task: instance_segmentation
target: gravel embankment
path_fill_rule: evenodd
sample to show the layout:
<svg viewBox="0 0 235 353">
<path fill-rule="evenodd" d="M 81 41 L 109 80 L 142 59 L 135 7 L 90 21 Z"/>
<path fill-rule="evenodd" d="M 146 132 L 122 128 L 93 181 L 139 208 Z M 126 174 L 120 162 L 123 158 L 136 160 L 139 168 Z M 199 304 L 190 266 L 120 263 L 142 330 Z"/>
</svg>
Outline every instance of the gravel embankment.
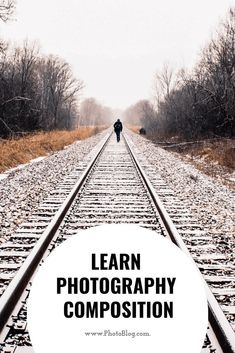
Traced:
<svg viewBox="0 0 235 353">
<path fill-rule="evenodd" d="M 76 166 L 80 163 L 105 135 L 106 131 L 82 141 L 78 141 L 61 151 L 54 153 L 40 161 L 27 165 L 22 169 L 11 172 L 6 178 L 0 181 L 0 243 L 2 241 L 12 234 L 19 225 L 21 223 L 27 219 L 28 215 L 34 211 L 42 200 L 49 195 L 59 182 L 63 180 L 66 175 L 75 169 Z"/>
<path fill-rule="evenodd" d="M 235 204 L 234 191 L 228 188 L 221 183 L 197 170 L 193 165 L 183 162 L 177 155 L 177 153 L 167 151 L 154 145 L 152 142 L 134 133 L 130 133 L 133 140 L 136 144 L 141 152 L 146 156 L 150 163 L 154 165 L 158 174 L 166 181 L 177 197 L 191 212 L 208 233 L 216 236 L 220 233 L 220 239 L 217 239 L 219 245 L 223 239 L 224 234 L 225 248 L 230 253 L 234 252 L 235 246 L 234 235 L 235 227 L 234 216 Z"/>
<path fill-rule="evenodd" d="M 234 234 L 234 192 L 217 181 L 199 171 L 192 165 L 184 162 L 174 153 L 170 152 L 158 147 L 148 140 L 134 133 L 130 133 L 133 140 L 139 149 L 156 168 L 156 173 L 159 173 L 168 184 L 178 198 L 191 212 L 208 233 L 213 234 L 224 234 L 224 237 Z M 0 207 L 0 240 L 6 238 L 13 233 L 20 223 L 24 222 L 27 218 L 37 207 L 42 200 L 50 194 L 60 181 L 77 166 L 100 140 L 107 132 L 103 132 L 86 140 L 75 143 L 64 150 L 58 152 L 38 162 L 28 165 L 22 169 L 10 173 L 6 179 L 0 181 L 0 196 L 1 200 Z M 235 250 L 234 239 L 230 236 L 227 240 L 228 251 Z"/>
</svg>

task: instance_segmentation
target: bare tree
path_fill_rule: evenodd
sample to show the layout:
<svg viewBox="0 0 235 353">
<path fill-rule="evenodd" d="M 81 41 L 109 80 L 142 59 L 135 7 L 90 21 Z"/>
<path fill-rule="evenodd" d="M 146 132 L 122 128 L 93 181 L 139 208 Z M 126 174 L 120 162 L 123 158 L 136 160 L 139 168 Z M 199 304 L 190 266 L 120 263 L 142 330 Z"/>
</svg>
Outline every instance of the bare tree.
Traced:
<svg viewBox="0 0 235 353">
<path fill-rule="evenodd" d="M 4 21 L 2 22 L 6 22 L 10 19 L 14 12 L 15 8 L 15 0 L 0 0 L 0 20 Z M 1 38 L 0 41 L 0 54 L 3 54 L 4 52 L 7 48 L 7 44 Z"/>
<path fill-rule="evenodd" d="M 38 129 L 43 129 L 48 130 L 58 128 L 65 128 L 70 129 L 76 126 L 79 115 L 78 109 L 79 95 L 83 87 L 83 81 L 75 79 L 68 63 L 57 57 L 41 57 L 38 49 L 36 45 L 25 42 L 23 47 L 10 49 L 6 50 L 0 58 L 0 132 L 1 136 L 7 136 L 17 131 L 34 131 Z"/>
<path fill-rule="evenodd" d="M 155 75 L 156 93 L 159 102 L 163 97 L 163 99 L 167 99 L 169 97 L 174 81 L 174 72 L 172 68 L 170 67 L 169 63 L 165 63 L 163 66 L 162 70 Z"/>
<path fill-rule="evenodd" d="M 231 8 L 228 13 L 227 17 L 221 24 L 217 32 L 201 53 L 201 59 L 190 74 L 182 70 L 176 76 L 166 63 L 161 72 L 157 73 L 155 77 L 156 92 L 155 97 L 156 120 L 152 120 L 153 128 L 157 123 L 158 129 L 163 135 L 176 135 L 190 139 L 201 136 L 208 137 L 216 135 L 223 136 L 235 136 L 235 26 L 235 8 Z"/>
<path fill-rule="evenodd" d="M 135 104 L 129 107 L 123 114 L 125 123 L 131 125 L 137 126 L 141 126 L 145 127 L 149 131 L 154 129 L 156 125 L 156 115 L 153 104 L 150 101 L 146 100 L 140 100 Z"/>
<path fill-rule="evenodd" d="M 10 18 L 14 12 L 15 8 L 15 0 L 0 0 L 0 19 L 5 22 L 7 22 Z"/>
<path fill-rule="evenodd" d="M 80 116 L 80 124 L 83 125 L 103 125 L 110 124 L 113 114 L 112 110 L 109 108 L 97 102 L 95 98 L 91 97 L 86 99 L 81 103 Z"/>
<path fill-rule="evenodd" d="M 42 59 L 40 63 L 39 68 L 42 80 L 41 84 L 42 96 L 41 107 L 43 112 L 45 127 L 50 129 L 57 127 L 64 126 L 64 110 L 66 106 L 67 113 L 71 112 L 73 106 L 78 99 L 78 95 L 84 86 L 83 82 L 74 78 L 70 67 L 68 63 L 58 57 L 50 56 L 50 57 Z"/>
</svg>

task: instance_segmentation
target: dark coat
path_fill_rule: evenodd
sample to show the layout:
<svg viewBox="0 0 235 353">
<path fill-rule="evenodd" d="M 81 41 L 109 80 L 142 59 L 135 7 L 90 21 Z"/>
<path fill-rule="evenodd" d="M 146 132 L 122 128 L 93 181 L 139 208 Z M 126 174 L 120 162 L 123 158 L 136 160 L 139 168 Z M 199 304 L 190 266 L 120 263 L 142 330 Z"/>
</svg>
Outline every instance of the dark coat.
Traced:
<svg viewBox="0 0 235 353">
<path fill-rule="evenodd" d="M 113 126 L 114 126 L 114 131 L 117 133 L 122 131 L 123 127 L 121 121 L 116 121 Z"/>
</svg>

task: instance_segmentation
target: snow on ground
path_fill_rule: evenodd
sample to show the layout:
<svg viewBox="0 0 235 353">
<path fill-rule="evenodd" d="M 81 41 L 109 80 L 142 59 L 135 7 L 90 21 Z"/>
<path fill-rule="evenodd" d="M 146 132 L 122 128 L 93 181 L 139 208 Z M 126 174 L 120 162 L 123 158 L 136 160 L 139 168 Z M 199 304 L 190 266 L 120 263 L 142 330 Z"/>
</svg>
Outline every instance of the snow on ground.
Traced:
<svg viewBox="0 0 235 353">
<path fill-rule="evenodd" d="M 18 171 L 24 168 L 29 165 L 40 161 L 44 159 L 45 157 L 46 159 L 46 156 L 42 156 L 40 157 L 39 157 L 32 159 L 29 163 L 21 164 L 16 167 L 9 169 L 6 171 L 0 174 L 0 181 L 5 179 L 12 173 L 16 171 Z"/>
<path fill-rule="evenodd" d="M 167 151 L 155 145 L 150 141 L 134 133 L 130 133 L 133 141 L 135 142 L 139 150 L 144 153 L 148 160 L 155 166 L 156 170 L 174 192 L 178 199 L 184 203 L 184 204 L 198 220 L 207 232 L 214 235 L 219 234 L 229 235 L 231 237 L 227 241 L 229 246 L 228 251 L 231 251 L 235 249 L 234 235 L 235 231 L 234 213 L 235 209 L 235 192 L 213 178 L 202 173 L 191 164 L 181 160 L 177 153 Z"/>
<path fill-rule="evenodd" d="M 19 167 L 2 174 L 5 177 L 0 180 L 0 240 L 13 233 L 20 223 L 26 220 L 28 215 L 32 213 L 37 207 L 42 199 L 48 196 L 58 183 L 63 180 L 66 175 L 72 171 L 97 144 L 106 133 L 106 131 L 84 140 L 80 141 L 74 143 L 63 150 L 55 153 L 45 158 L 40 158 L 33 162 Z"/>
<path fill-rule="evenodd" d="M 148 140 L 134 133 L 130 133 L 133 140 L 151 163 L 155 166 L 156 170 L 174 191 L 179 200 L 192 212 L 208 232 L 215 235 L 219 232 L 225 236 L 234 234 L 234 192 L 214 179 L 202 173 L 191 164 L 183 161 L 173 152 L 169 152 L 155 145 Z M 60 181 L 77 166 L 100 140 L 107 132 L 103 132 L 86 140 L 75 143 L 67 148 L 41 160 L 25 166 L 24 168 L 15 170 L 8 174 L 6 178 L 0 181 L 0 240 L 13 233 L 20 223 L 26 220 L 28 215 L 34 211 L 42 200 L 51 192 Z M 234 242 L 232 238 L 228 240 L 231 244 L 230 249 L 234 247 Z"/>
</svg>

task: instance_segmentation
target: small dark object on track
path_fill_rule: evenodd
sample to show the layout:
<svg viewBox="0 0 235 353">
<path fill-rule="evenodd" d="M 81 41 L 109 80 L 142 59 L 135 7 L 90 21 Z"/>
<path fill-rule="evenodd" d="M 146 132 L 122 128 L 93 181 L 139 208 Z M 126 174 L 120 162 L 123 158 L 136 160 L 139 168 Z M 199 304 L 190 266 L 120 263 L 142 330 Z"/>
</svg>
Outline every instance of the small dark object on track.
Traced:
<svg viewBox="0 0 235 353">
<path fill-rule="evenodd" d="M 146 129 L 142 127 L 139 129 L 139 134 L 142 135 L 146 135 Z"/>
</svg>

